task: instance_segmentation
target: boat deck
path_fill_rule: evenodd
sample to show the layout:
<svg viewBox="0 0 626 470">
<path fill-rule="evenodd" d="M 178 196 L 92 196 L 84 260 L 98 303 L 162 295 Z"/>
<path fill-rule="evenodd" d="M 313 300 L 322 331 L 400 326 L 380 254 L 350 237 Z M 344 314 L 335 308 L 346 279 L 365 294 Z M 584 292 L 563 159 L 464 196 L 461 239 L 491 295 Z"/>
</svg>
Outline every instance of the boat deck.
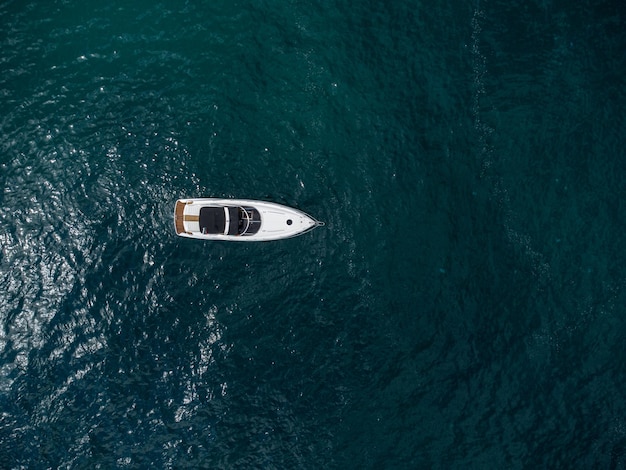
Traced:
<svg viewBox="0 0 626 470">
<path fill-rule="evenodd" d="M 183 214 L 185 205 L 186 204 L 180 201 L 177 201 L 175 207 L 175 225 L 176 233 L 179 234 L 185 232 L 184 223 L 183 224 L 184 218 Z"/>
</svg>

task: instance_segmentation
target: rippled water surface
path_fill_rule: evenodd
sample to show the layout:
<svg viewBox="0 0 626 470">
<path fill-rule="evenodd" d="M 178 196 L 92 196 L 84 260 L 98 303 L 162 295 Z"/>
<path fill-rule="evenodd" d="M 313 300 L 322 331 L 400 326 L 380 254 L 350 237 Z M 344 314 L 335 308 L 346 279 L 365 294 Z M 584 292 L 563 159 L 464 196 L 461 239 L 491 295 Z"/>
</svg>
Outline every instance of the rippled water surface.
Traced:
<svg viewBox="0 0 626 470">
<path fill-rule="evenodd" d="M 626 340 L 625 197 L 626 11 L 621 2 L 455 2 L 438 5 L 416 2 L 214 1 L 0 2 L 0 463 L 8 468 L 626 468 Z M 327 225 L 296 239 L 260 244 L 203 243 L 174 236 L 172 214 L 176 198 L 206 196 L 265 199 L 301 208 Z"/>
</svg>

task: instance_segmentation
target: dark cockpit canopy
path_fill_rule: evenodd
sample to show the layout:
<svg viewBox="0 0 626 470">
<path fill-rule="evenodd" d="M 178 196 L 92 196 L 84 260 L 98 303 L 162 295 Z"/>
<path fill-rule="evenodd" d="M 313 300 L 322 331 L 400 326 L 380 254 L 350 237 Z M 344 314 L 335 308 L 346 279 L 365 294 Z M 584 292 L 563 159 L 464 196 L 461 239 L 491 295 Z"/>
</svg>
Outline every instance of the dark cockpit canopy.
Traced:
<svg viewBox="0 0 626 470">
<path fill-rule="evenodd" d="M 199 214 L 199 224 L 201 233 L 206 234 L 225 234 L 226 220 L 224 207 L 201 207 Z M 228 207 L 229 219 L 228 235 L 237 235 L 238 233 L 239 219 L 238 208 L 234 207 Z"/>
</svg>

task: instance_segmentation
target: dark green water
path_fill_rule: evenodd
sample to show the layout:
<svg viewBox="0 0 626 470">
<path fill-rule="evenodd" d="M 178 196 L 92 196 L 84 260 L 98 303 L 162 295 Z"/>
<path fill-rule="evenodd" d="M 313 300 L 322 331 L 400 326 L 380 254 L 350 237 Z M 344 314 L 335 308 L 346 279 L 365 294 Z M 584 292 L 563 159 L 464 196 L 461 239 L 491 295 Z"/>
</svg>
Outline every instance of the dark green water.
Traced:
<svg viewBox="0 0 626 470">
<path fill-rule="evenodd" d="M 0 1 L 0 240 L 0 464 L 1 468 L 626 468 L 626 118 L 626 9 L 623 2 L 390 2 L 236 1 L 30 2 Z M 326 226 L 296 239 L 262 244 L 206 243 L 175 237 L 171 212 L 176 198 L 204 196 L 265 199 L 297 207 L 326 222 Z"/>
</svg>

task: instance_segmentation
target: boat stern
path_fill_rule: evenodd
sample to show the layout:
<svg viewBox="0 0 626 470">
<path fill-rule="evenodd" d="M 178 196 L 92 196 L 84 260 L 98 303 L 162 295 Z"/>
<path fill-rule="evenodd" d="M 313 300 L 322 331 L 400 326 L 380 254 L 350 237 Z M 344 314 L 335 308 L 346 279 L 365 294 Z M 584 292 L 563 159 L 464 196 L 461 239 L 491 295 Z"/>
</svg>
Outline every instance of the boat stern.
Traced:
<svg viewBox="0 0 626 470">
<path fill-rule="evenodd" d="M 181 201 L 182 200 L 177 200 L 175 205 L 174 216 L 174 222 L 176 234 L 179 235 L 185 232 L 184 223 L 184 214 L 185 202 Z"/>
</svg>

